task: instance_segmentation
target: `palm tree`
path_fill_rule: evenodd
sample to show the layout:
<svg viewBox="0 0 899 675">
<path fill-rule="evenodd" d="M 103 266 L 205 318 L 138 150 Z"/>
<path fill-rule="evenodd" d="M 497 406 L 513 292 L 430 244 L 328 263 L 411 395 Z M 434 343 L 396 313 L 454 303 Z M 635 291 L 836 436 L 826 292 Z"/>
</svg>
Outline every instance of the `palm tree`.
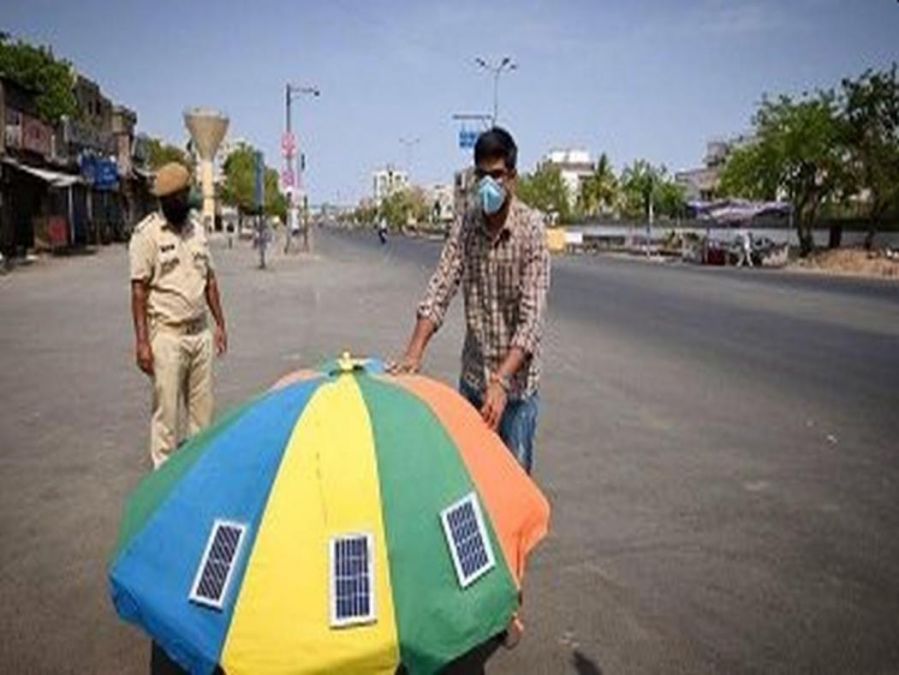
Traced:
<svg viewBox="0 0 899 675">
<path fill-rule="evenodd" d="M 617 178 L 614 173 L 609 159 L 606 153 L 602 153 L 599 158 L 593 174 L 585 181 L 580 194 L 580 207 L 583 213 L 588 216 L 596 215 L 600 212 L 613 209 L 617 204 L 620 190 Z"/>
</svg>

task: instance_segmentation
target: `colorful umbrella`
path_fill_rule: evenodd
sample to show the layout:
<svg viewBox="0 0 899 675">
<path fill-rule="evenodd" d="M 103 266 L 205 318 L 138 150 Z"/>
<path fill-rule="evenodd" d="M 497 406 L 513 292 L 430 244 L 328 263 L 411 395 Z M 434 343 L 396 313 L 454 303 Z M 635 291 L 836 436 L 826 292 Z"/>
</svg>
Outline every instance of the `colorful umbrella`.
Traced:
<svg viewBox="0 0 899 675">
<path fill-rule="evenodd" d="M 179 664 L 193 672 L 209 673 L 219 666 L 227 673 L 393 673 L 401 662 L 412 673 L 432 673 L 504 629 L 517 606 L 526 557 L 548 530 L 549 503 L 474 409 L 451 388 L 422 376 L 385 376 L 381 362 L 343 359 L 317 371 L 296 373 L 192 439 L 160 469 L 146 477 L 129 500 L 109 572 L 113 601 L 120 616 L 144 628 Z"/>
</svg>

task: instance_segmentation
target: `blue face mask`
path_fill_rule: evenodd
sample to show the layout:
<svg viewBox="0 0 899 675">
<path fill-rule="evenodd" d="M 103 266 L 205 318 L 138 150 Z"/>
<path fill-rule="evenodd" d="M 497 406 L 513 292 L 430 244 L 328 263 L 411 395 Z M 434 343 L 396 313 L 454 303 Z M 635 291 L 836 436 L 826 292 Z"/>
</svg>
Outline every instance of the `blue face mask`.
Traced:
<svg viewBox="0 0 899 675">
<path fill-rule="evenodd" d="M 484 176 L 478 184 L 478 197 L 482 208 L 485 214 L 492 215 L 498 212 L 502 207 L 506 199 L 506 190 L 500 183 L 490 176 Z"/>
</svg>

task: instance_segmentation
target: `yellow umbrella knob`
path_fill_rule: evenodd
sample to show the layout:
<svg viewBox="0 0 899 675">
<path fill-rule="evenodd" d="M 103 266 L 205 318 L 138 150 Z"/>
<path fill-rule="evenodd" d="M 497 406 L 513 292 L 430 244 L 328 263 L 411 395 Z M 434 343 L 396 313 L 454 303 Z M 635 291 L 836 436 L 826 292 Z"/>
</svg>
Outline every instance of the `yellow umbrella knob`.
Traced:
<svg viewBox="0 0 899 675">
<path fill-rule="evenodd" d="M 340 372 L 345 373 L 353 372 L 355 363 L 348 351 L 344 351 L 341 356 L 338 360 L 338 365 Z"/>
</svg>

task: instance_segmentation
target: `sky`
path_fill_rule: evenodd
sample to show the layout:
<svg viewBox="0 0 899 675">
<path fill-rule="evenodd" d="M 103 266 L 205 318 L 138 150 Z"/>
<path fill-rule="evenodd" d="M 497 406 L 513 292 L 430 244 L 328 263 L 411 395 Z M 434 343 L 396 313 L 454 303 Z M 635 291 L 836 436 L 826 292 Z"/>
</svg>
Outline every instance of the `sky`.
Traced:
<svg viewBox="0 0 899 675">
<path fill-rule="evenodd" d="M 528 171 L 551 148 L 577 147 L 608 154 L 617 169 L 640 157 L 676 170 L 700 166 L 707 139 L 746 132 L 762 94 L 795 94 L 838 85 L 841 78 L 899 61 L 899 3 L 895 0 L 619 0 L 405 2 L 384 0 L 299 2 L 182 1 L 0 0 L 0 29 L 33 43 L 46 44 L 99 84 L 108 97 L 137 111 L 139 130 L 180 144 L 186 140 L 181 111 L 193 105 L 221 109 L 231 118 L 229 137 L 244 138 L 264 151 L 268 165 L 281 167 L 279 141 L 284 129 L 284 83 L 318 86 L 322 96 L 295 98 L 293 125 L 307 159 L 306 184 L 312 202 L 352 203 L 371 192 L 371 171 L 389 164 L 410 170 L 415 183 L 451 182 L 454 171 L 471 163 L 471 152 L 458 149 L 458 126 L 453 113 L 491 113 L 494 78 L 475 64 L 477 56 L 493 62 L 507 55 L 519 66 L 499 81 L 499 123 L 512 131 L 519 147 L 519 170 Z M 407 150 L 399 139 L 421 139 Z"/>
</svg>

